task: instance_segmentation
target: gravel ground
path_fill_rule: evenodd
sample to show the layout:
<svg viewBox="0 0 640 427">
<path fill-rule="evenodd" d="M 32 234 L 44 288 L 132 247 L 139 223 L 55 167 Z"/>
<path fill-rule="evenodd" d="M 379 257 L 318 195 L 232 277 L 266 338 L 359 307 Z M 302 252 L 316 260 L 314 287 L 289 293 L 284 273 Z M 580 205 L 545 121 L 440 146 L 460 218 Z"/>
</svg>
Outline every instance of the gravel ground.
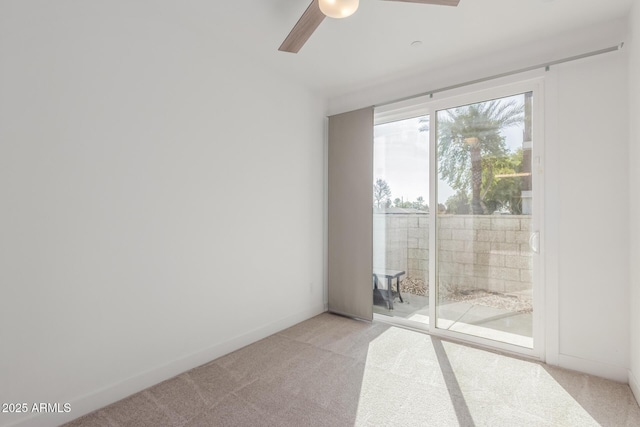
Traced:
<svg viewBox="0 0 640 427">
<path fill-rule="evenodd" d="M 457 288 L 448 290 L 445 300 L 457 302 L 464 301 L 474 302 L 473 304 L 507 310 L 513 312 L 529 313 L 532 312 L 532 297 L 524 295 L 511 295 L 478 289 L 459 289 Z M 406 277 L 400 284 L 402 293 L 407 293 L 422 296 L 429 296 L 428 288 L 423 280 L 410 277 Z"/>
</svg>

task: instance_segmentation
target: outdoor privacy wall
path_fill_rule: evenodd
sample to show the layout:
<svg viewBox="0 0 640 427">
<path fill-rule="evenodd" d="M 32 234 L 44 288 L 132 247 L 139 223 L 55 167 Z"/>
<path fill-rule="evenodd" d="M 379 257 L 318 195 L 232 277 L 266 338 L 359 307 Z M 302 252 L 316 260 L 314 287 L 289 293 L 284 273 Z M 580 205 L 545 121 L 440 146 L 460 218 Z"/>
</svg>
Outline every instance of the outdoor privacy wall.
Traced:
<svg viewBox="0 0 640 427">
<path fill-rule="evenodd" d="M 441 288 L 448 289 L 480 289 L 504 293 L 509 293 L 532 289 L 532 252 L 528 244 L 531 216 L 514 216 L 490 215 L 481 217 L 469 215 L 439 215 L 437 224 L 438 233 L 439 281 Z M 387 248 L 374 253 L 374 267 L 405 270 L 410 278 L 423 279 L 428 285 L 429 271 L 429 227 L 430 215 L 425 213 L 393 214 L 377 213 L 374 217 L 374 239 L 378 239 L 373 248 Z"/>
</svg>

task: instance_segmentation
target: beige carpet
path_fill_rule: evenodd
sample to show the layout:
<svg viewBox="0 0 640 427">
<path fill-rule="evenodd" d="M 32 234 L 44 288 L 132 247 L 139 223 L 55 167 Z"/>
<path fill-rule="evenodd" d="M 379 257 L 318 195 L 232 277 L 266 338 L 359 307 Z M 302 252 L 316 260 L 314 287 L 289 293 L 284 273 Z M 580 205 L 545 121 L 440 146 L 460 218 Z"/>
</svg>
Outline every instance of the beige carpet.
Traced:
<svg viewBox="0 0 640 427">
<path fill-rule="evenodd" d="M 640 410 L 627 385 L 543 365 L 436 339 L 424 334 L 380 324 L 368 324 L 328 314 L 323 314 L 72 422 L 68 426 L 419 426 L 640 426 Z"/>
</svg>

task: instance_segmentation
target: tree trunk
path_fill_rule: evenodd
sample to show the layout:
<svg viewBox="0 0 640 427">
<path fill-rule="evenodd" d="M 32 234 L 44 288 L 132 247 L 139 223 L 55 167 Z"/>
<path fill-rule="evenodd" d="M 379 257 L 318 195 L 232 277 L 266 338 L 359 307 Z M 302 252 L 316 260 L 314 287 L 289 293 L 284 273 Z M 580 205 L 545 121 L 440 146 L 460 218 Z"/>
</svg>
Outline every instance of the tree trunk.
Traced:
<svg viewBox="0 0 640 427">
<path fill-rule="evenodd" d="M 471 205 L 472 209 L 472 214 L 476 215 L 480 215 L 484 213 L 481 201 L 482 168 L 482 163 L 480 147 L 478 142 L 470 147 L 471 167 L 472 177 L 471 181 L 472 189 L 472 201 Z"/>
</svg>

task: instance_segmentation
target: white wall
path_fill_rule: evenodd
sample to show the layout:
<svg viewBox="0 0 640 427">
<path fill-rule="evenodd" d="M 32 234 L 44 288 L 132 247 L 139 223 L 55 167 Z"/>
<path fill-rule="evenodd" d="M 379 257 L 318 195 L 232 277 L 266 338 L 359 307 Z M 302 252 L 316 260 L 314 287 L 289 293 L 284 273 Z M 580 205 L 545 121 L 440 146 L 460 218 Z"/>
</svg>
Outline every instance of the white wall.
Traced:
<svg viewBox="0 0 640 427">
<path fill-rule="evenodd" d="M 557 219 L 557 245 L 559 324 L 559 365 L 623 381 L 627 380 L 629 321 L 628 290 L 629 273 L 628 241 L 628 136 L 627 51 L 620 51 L 554 67 L 557 104 L 549 113 L 557 117 L 557 131 L 546 140 L 547 157 L 555 157 L 556 176 L 547 176 L 548 185 L 556 186 L 558 204 L 549 206 L 546 215 Z"/>
<path fill-rule="evenodd" d="M 631 245 L 630 260 L 631 272 L 630 309 L 631 315 L 630 342 L 631 348 L 629 382 L 636 397 L 640 403 L 640 4 L 635 1 L 630 18 L 630 31 L 631 35 L 628 46 L 630 54 L 629 83 L 630 112 L 629 116 L 631 125 L 630 144 L 630 192 L 631 204 L 630 217 L 631 231 L 630 235 Z"/>
<path fill-rule="evenodd" d="M 616 45 L 625 40 L 627 33 L 627 19 L 619 19 L 611 21 L 593 24 L 585 28 L 550 36 L 541 31 L 541 39 L 535 42 L 517 46 L 510 50 L 502 50 L 476 57 L 471 51 L 468 60 L 463 63 L 449 64 L 432 63 L 432 66 L 417 73 L 413 70 L 405 75 L 399 75 L 386 81 L 381 81 L 372 86 L 366 86 L 329 99 L 329 115 L 337 114 L 370 105 L 377 105 L 456 84 L 524 68 Z M 448 94 L 435 94 L 434 99 Z"/>
<path fill-rule="evenodd" d="M 628 299 L 629 267 L 628 126 L 628 52 L 624 49 L 616 52 L 551 67 L 549 72 L 538 71 L 454 91 L 471 90 L 545 74 L 545 117 L 544 202 L 545 228 L 544 232 L 545 304 L 546 359 L 549 363 L 621 381 L 627 381 L 629 358 L 629 325 L 630 319 Z M 617 45 L 627 38 L 627 21 L 622 20 L 575 32 L 509 51 L 497 52 L 486 60 L 454 65 L 438 71 L 428 70 L 422 75 L 331 99 L 328 106 L 331 114 L 369 104 L 375 104 L 478 78 Z M 434 98 L 449 96 L 443 92 Z"/>
<path fill-rule="evenodd" d="M 59 424 L 323 311 L 323 101 L 232 50 L 224 39 L 203 41 L 197 36 L 158 17 L 152 9 L 127 2 L 14 2 L 0 4 L 0 402 L 71 402 L 72 413 L 27 420 L 22 425 Z M 0 426 L 26 419 L 0 413 Z"/>
</svg>

